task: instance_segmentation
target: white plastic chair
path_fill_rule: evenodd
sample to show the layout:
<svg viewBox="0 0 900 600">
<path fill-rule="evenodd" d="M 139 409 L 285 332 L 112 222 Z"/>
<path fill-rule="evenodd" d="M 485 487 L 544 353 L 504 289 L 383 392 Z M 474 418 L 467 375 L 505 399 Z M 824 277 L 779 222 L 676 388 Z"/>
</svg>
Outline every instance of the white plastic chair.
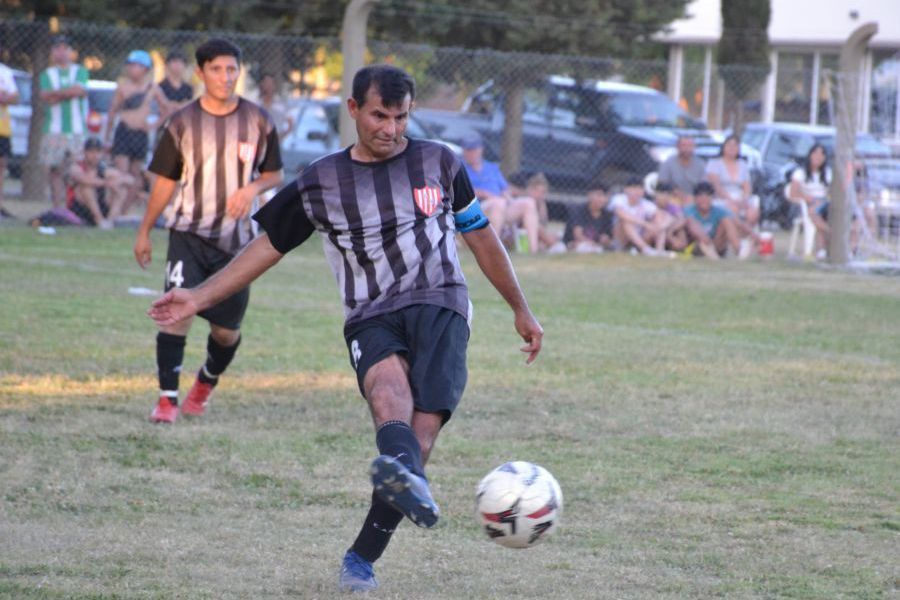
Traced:
<svg viewBox="0 0 900 600">
<path fill-rule="evenodd" d="M 807 203 L 803 201 L 795 201 L 790 196 L 790 184 L 784 186 L 783 194 L 786 200 L 800 207 L 800 215 L 794 218 L 792 224 L 792 229 L 788 249 L 788 257 L 796 256 L 799 235 L 802 229 L 803 237 L 803 254 L 804 258 L 812 258 L 814 252 L 816 228 L 810 217 Z"/>
</svg>

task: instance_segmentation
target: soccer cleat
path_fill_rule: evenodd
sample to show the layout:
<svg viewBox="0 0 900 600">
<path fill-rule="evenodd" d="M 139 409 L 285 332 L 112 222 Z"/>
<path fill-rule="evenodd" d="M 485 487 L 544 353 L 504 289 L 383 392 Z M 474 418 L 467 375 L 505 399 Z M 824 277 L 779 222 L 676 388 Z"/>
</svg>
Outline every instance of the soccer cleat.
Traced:
<svg viewBox="0 0 900 600">
<path fill-rule="evenodd" d="M 348 550 L 343 559 L 339 579 L 339 590 L 346 592 L 366 592 L 374 590 L 379 586 L 374 576 L 373 567 L 372 563 L 364 559 L 352 550 Z"/>
<path fill-rule="evenodd" d="M 182 406 L 182 411 L 185 415 L 194 416 L 202 416 L 204 413 L 214 386 L 210 384 L 204 383 L 197 379 L 192 386 L 185 399 Z"/>
<path fill-rule="evenodd" d="M 174 423 L 178 415 L 178 407 L 168 396 L 160 396 L 157 404 L 151 413 L 150 417 L 150 421 L 156 423 Z"/>
<path fill-rule="evenodd" d="M 430 528 L 436 524 L 439 516 L 439 508 L 433 499 L 426 479 L 413 473 L 399 461 L 392 457 L 385 455 L 381 455 L 374 460 L 371 467 L 371 477 L 376 494 L 395 509 L 411 520 L 419 527 Z"/>
</svg>

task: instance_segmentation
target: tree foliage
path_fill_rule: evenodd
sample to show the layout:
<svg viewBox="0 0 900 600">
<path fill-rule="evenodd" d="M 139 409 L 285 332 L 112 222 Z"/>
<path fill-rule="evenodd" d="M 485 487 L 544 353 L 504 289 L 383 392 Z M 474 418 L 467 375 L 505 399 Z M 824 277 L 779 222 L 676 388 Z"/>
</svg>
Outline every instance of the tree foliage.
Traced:
<svg viewBox="0 0 900 600">
<path fill-rule="evenodd" d="M 767 31 L 770 19 L 770 0 L 730 0 L 721 2 L 722 32 L 718 47 L 718 57 L 719 73 L 730 93 L 736 97 L 742 99 L 755 92 L 758 85 L 764 81 L 770 70 L 769 48 Z"/>
</svg>

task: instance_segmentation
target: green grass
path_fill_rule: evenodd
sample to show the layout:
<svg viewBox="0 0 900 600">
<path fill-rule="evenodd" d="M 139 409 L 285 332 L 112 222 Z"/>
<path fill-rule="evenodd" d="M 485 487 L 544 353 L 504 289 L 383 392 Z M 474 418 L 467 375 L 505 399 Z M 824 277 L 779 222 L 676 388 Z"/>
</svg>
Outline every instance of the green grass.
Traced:
<svg viewBox="0 0 900 600">
<path fill-rule="evenodd" d="M 464 253 L 476 314 L 469 355 L 470 380 L 466 396 L 434 452 L 429 472 L 444 516 L 434 532 L 403 525 L 377 569 L 382 585 L 374 598 L 892 598 L 900 592 L 900 304 L 900 280 L 835 273 L 797 265 L 644 259 L 626 256 L 515 258 L 519 276 L 546 331 L 545 349 L 536 365 L 525 368 L 507 308 Z M 21 227 L 0 230 L 0 598 L 333 598 L 339 559 L 357 532 L 368 503 L 366 465 L 375 452 L 371 424 L 348 363 L 337 289 L 316 241 L 292 254 L 254 286 L 240 353 L 217 391 L 209 417 L 160 428 L 144 421 L 155 395 L 154 327 L 143 313 L 151 299 L 127 294 L 128 287 L 161 287 L 166 237 L 155 233 L 155 263 L 144 273 L 133 263 L 130 232 L 64 231 L 45 237 Z M 486 541 L 472 516 L 474 488 L 483 473 L 509 458 L 536 461 L 557 475 L 566 497 L 563 527 L 545 545 L 526 551 L 509 551 Z M 204 357 L 205 325 L 198 321 L 188 344 L 185 372 L 192 372 Z"/>
</svg>

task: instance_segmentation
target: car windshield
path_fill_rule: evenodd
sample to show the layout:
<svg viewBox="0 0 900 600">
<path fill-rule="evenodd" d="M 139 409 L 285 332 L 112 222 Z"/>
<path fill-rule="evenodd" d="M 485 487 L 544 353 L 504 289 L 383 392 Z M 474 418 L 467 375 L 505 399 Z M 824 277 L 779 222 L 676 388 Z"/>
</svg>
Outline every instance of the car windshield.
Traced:
<svg viewBox="0 0 900 600">
<path fill-rule="evenodd" d="M 686 113 L 667 97 L 660 94 L 638 93 L 625 92 L 621 93 L 610 94 L 610 111 L 613 119 L 617 125 L 692 128 L 699 128 L 698 124 Z"/>
</svg>

